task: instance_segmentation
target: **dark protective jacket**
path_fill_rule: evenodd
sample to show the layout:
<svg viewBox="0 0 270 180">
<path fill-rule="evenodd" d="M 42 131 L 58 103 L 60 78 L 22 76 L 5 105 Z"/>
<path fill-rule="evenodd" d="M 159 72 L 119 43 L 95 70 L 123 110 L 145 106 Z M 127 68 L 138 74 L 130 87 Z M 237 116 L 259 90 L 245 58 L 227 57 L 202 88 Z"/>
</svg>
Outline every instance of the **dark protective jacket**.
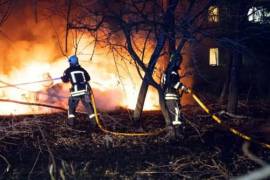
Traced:
<svg viewBox="0 0 270 180">
<path fill-rule="evenodd" d="M 177 71 L 171 71 L 171 72 L 164 75 L 163 77 L 163 81 L 165 92 L 165 99 L 168 100 L 177 100 L 179 97 L 179 88 L 180 90 L 183 86 L 184 85 L 180 82 L 180 78 L 179 75 Z"/>
<path fill-rule="evenodd" d="M 65 70 L 63 75 L 61 78 L 63 82 L 71 82 L 72 88 L 71 86 L 70 92 L 71 90 L 71 96 L 79 96 L 88 93 L 90 87 L 88 83 L 88 82 L 90 79 L 90 77 L 87 71 L 79 65 L 75 65 L 77 66 L 71 66 Z"/>
</svg>

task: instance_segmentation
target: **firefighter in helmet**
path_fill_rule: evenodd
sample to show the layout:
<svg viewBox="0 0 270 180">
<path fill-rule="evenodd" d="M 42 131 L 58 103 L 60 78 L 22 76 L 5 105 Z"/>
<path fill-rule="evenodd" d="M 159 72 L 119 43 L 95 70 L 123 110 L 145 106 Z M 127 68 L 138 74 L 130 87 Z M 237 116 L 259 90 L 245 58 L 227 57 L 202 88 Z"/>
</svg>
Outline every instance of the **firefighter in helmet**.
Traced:
<svg viewBox="0 0 270 180">
<path fill-rule="evenodd" d="M 70 82 L 71 84 L 70 92 L 70 96 L 68 100 L 68 116 L 67 125 L 72 126 L 76 125 L 75 124 L 75 118 L 76 108 L 80 100 L 84 106 L 93 127 L 95 124 L 94 118 L 95 116 L 93 109 L 90 99 L 91 88 L 89 84 L 90 78 L 90 77 L 87 71 L 79 65 L 78 58 L 76 55 L 72 55 L 74 56 L 69 57 L 68 61 L 70 65 L 70 67 L 65 70 L 63 75 L 61 78 L 64 83 Z"/>
<path fill-rule="evenodd" d="M 162 82 L 164 91 L 165 103 L 166 107 L 168 111 L 170 121 L 166 122 L 169 132 L 177 137 L 180 136 L 179 127 L 183 125 L 181 111 L 181 107 L 180 100 L 183 93 L 187 91 L 187 89 L 180 81 L 180 77 L 178 72 L 180 64 L 181 56 L 179 53 L 173 53 L 170 59 L 170 61 L 167 69 L 165 74 L 163 74 Z"/>
</svg>

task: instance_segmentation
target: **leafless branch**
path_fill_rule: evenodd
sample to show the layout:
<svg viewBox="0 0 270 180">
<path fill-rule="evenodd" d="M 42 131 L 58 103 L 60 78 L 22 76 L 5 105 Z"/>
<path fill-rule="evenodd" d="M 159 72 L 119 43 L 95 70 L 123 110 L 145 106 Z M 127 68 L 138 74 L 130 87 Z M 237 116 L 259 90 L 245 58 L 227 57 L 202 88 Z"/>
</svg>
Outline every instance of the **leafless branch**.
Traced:
<svg viewBox="0 0 270 180">
<path fill-rule="evenodd" d="M 14 0 L 3 0 L 5 1 L 0 1 L 0 7 L 1 7 L 0 11 L 1 9 L 0 14 L 0 26 L 6 21 L 10 14 L 12 10 L 13 6 L 15 2 Z"/>
<path fill-rule="evenodd" d="M 52 162 L 52 165 L 50 167 L 50 173 L 51 177 L 54 176 L 52 177 L 56 177 L 56 173 L 57 169 L 55 158 L 49 145 L 47 141 L 43 131 L 40 127 L 41 126 L 38 126 L 39 130 L 39 131 L 46 146 Z"/>
<path fill-rule="evenodd" d="M 247 157 L 251 160 L 262 166 L 266 166 L 268 164 L 265 162 L 261 159 L 256 156 L 251 152 L 250 152 L 249 148 L 250 144 L 249 142 L 244 142 L 243 147 L 242 145 L 242 150 Z"/>
<path fill-rule="evenodd" d="M 65 53 L 67 53 L 68 49 L 68 40 L 69 28 L 70 16 L 72 4 L 72 0 L 69 0 L 67 1 L 68 5 L 66 19 L 66 27 L 65 42 Z"/>
<path fill-rule="evenodd" d="M 6 158 L 6 157 L 1 154 L 0 153 L 0 158 L 2 158 L 5 162 L 7 165 L 6 169 L 5 170 L 2 174 L 3 175 L 5 173 L 9 172 L 10 168 L 11 168 L 11 164 L 9 162 Z"/>
<path fill-rule="evenodd" d="M 232 178 L 232 180 L 259 180 L 268 179 L 270 176 L 270 166 L 265 166 L 259 169 L 254 171 L 242 176 L 238 177 Z"/>
<path fill-rule="evenodd" d="M 58 45 L 61 53 L 63 56 L 67 57 L 67 54 L 65 53 L 61 44 L 61 40 L 60 39 L 57 31 L 55 27 L 51 18 L 49 18 L 49 22 L 50 22 L 53 29 L 57 38 Z"/>
</svg>

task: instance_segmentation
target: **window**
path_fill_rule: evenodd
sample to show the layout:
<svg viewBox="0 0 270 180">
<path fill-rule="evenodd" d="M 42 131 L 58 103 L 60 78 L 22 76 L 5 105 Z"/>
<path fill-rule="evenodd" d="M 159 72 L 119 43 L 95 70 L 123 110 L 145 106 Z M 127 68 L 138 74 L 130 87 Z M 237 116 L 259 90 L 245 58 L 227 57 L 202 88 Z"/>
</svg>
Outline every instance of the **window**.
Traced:
<svg viewBox="0 0 270 180">
<path fill-rule="evenodd" d="M 219 66 L 219 49 L 217 48 L 210 48 L 209 51 L 209 65 L 212 66 Z"/>
<path fill-rule="evenodd" d="M 208 21 L 212 23 L 216 23 L 219 22 L 219 8 L 216 6 L 210 6 L 208 10 Z"/>
<path fill-rule="evenodd" d="M 248 14 L 248 21 L 256 23 L 269 23 L 270 17 L 270 11 L 265 8 L 260 6 L 261 7 L 253 7 L 249 9 Z"/>
</svg>

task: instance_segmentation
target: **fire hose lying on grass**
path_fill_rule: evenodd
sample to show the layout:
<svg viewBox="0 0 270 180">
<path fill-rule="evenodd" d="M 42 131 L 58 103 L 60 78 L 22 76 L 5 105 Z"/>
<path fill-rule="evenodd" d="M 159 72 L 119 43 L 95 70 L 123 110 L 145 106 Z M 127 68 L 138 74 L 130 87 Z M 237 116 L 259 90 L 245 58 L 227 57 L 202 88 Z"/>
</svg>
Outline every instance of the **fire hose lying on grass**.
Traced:
<svg viewBox="0 0 270 180">
<path fill-rule="evenodd" d="M 270 144 L 258 141 L 243 133 L 238 130 L 227 125 L 217 116 L 210 111 L 207 107 L 200 99 L 196 94 L 194 94 L 192 90 L 187 88 L 186 92 L 192 96 L 192 97 L 196 102 L 206 113 L 210 115 L 212 120 L 214 121 L 233 134 L 243 139 L 243 140 L 251 142 L 259 145 L 268 149 L 270 149 Z M 95 116 L 96 122 L 98 126 L 98 127 L 102 132 L 111 134 L 117 136 L 127 136 L 131 137 L 142 136 L 155 136 L 160 134 L 166 130 L 165 128 L 156 131 L 148 132 L 120 132 L 112 131 L 107 129 L 103 126 L 101 121 L 98 116 L 95 100 L 93 93 L 91 95 L 91 100 L 93 105 Z M 18 104 L 31 105 L 42 106 L 61 110 L 66 111 L 64 108 L 47 104 L 33 103 L 18 101 L 6 99 L 0 99 L 0 101 L 5 102 L 20 103 Z M 53 78 L 55 79 L 46 80 L 31 82 L 17 84 L 13 84 L 5 83 L 5 86 L 0 86 L 0 88 L 12 87 L 17 88 L 17 86 L 22 85 L 38 83 L 44 82 L 46 81 L 57 80 L 60 78 Z"/>
</svg>

